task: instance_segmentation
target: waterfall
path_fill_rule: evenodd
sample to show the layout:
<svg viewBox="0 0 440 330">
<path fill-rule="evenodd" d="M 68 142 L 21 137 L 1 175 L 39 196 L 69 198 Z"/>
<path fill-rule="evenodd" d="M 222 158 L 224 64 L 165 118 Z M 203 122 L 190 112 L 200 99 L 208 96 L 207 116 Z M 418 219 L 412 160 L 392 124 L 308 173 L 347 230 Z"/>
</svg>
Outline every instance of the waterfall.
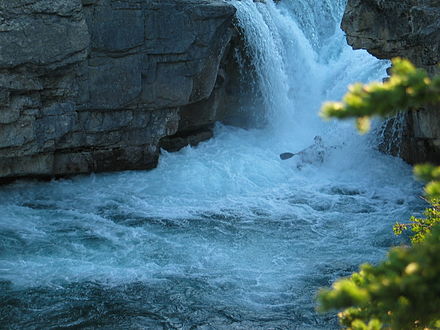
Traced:
<svg viewBox="0 0 440 330">
<path fill-rule="evenodd" d="M 317 114 L 323 101 L 330 99 L 340 99 L 349 84 L 357 81 L 364 82 L 381 79 L 387 75 L 385 69 L 389 65 L 388 61 L 378 61 L 364 51 L 353 52 L 346 43 L 344 35 L 338 26 L 342 16 L 345 1 L 303 1 L 282 1 L 277 5 L 270 0 L 265 3 L 249 1 L 231 1 L 237 9 L 238 24 L 243 32 L 245 43 L 245 50 L 250 56 L 258 78 L 256 82 L 264 97 L 267 121 L 275 133 L 288 139 L 310 143 L 314 135 L 327 134 L 326 138 L 331 140 L 336 138 L 329 131 L 336 128 L 321 121 Z M 342 143 L 340 139 L 331 143 Z M 340 124 L 337 129 L 342 129 Z M 336 135 L 341 136 L 340 131 Z"/>
<path fill-rule="evenodd" d="M 263 328 L 308 329 L 337 329 L 336 315 L 318 315 L 315 309 L 315 294 L 320 287 L 330 285 L 336 278 L 349 275 L 363 262 L 378 262 L 390 247 L 400 242 L 390 230 L 394 221 L 405 219 L 421 206 L 417 196 L 421 185 L 412 180 L 410 167 L 400 160 L 379 153 L 371 143 L 371 137 L 357 135 L 352 122 L 324 122 L 317 116 L 322 100 L 341 98 L 349 83 L 383 78 L 387 63 L 377 60 L 363 51 L 353 51 L 346 43 L 339 25 L 344 5 L 343 0 L 282 0 L 278 3 L 230 0 L 237 8 L 237 21 L 244 35 L 245 48 L 256 74 L 255 86 L 263 97 L 267 127 L 246 129 L 218 125 L 213 139 L 194 148 L 188 147 L 177 153 L 163 153 L 157 169 L 150 171 L 133 171 L 84 176 L 44 183 L 23 181 L 0 188 L 0 327 L 24 328 L 73 327 L 136 328 L 199 328 L 240 329 Z M 295 158 L 281 162 L 278 154 L 285 151 L 295 152 L 312 144 L 314 135 L 320 135 L 326 148 L 322 161 L 298 164 Z"/>
<path fill-rule="evenodd" d="M 404 137 L 405 131 L 407 128 L 408 113 L 400 112 L 395 116 L 386 120 L 382 126 L 378 129 L 379 149 L 387 154 L 401 157 L 402 155 L 401 145 L 404 143 Z"/>
</svg>

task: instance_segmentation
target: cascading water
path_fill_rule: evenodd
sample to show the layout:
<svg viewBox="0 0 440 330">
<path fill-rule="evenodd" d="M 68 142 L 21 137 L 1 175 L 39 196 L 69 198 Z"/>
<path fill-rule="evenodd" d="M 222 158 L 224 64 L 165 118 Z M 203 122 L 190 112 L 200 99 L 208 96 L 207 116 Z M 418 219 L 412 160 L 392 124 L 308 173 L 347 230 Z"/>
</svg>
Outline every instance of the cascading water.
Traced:
<svg viewBox="0 0 440 330">
<path fill-rule="evenodd" d="M 419 186 L 412 181 L 410 168 L 399 160 L 380 154 L 369 146 L 369 137 L 359 137 L 350 123 L 339 122 L 323 123 L 317 116 L 320 104 L 324 99 L 339 99 L 350 82 L 378 79 L 385 75 L 383 63 L 362 52 L 354 52 L 348 47 L 338 26 L 345 1 L 302 0 L 260 3 L 244 1 L 231 1 L 238 9 L 238 18 L 264 99 L 268 128 L 246 130 L 218 125 L 215 138 L 195 148 L 186 148 L 179 153 L 163 155 L 158 168 L 153 171 L 95 175 L 45 183 L 20 182 L 0 188 L 0 327 L 21 328 L 75 327 L 136 328 L 258 328 L 323 329 L 338 328 L 333 315 L 320 316 L 316 313 L 314 298 L 317 289 L 353 271 L 363 262 L 377 262 L 396 241 L 391 231 L 394 221 L 407 218 L 419 205 L 416 196 Z M 314 136 L 320 134 L 327 149 L 323 163 L 306 164 L 299 170 L 293 162 L 279 160 L 278 153 L 285 151 L 297 151 L 311 144 Z"/>
</svg>

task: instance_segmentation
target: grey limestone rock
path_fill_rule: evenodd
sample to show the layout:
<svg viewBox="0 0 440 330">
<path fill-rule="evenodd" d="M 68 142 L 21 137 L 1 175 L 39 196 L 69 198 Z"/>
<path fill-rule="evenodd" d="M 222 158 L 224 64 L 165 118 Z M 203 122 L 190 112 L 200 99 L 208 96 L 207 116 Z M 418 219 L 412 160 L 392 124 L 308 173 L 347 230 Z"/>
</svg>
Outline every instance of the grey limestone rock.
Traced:
<svg viewBox="0 0 440 330">
<path fill-rule="evenodd" d="M 346 32 L 348 43 L 356 49 L 365 49 L 375 56 L 382 59 L 390 59 L 397 56 L 408 58 L 419 67 L 426 69 L 431 74 L 440 73 L 440 69 L 438 65 L 440 61 L 440 1 L 436 0 L 349 0 L 347 5 L 342 23 L 342 29 Z M 410 163 L 429 161 L 440 163 L 440 105 L 433 105 L 425 108 L 416 110 L 398 118 L 393 118 L 385 125 L 384 130 L 385 141 L 380 145 L 381 149 L 400 156 Z M 400 130 L 392 130 L 398 125 Z"/>
<path fill-rule="evenodd" d="M 194 123 L 188 126 L 196 133 L 187 143 L 194 143 L 207 137 L 210 133 L 200 134 L 199 130 L 210 126 L 216 119 L 216 107 L 206 106 L 212 98 L 220 71 L 220 66 L 233 33 L 232 24 L 235 10 L 233 6 L 220 0 L 0 0 L 0 179 L 23 177 L 50 177 L 92 172 L 152 168 L 157 163 L 160 139 L 176 134 L 180 128 L 187 129 L 187 122 L 193 118 Z"/>
</svg>

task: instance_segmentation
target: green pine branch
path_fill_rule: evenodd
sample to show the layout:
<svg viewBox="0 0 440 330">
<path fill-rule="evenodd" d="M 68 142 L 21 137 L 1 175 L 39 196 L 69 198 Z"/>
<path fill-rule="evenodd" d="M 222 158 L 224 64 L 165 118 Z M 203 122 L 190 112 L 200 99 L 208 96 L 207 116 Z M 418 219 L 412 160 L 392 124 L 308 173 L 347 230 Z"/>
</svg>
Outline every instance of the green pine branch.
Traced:
<svg viewBox="0 0 440 330">
<path fill-rule="evenodd" d="M 427 164 L 415 166 L 414 173 L 418 178 L 427 182 L 425 189 L 426 199 L 432 206 L 424 211 L 425 218 L 411 217 L 410 223 L 396 223 L 392 230 L 397 234 L 410 229 L 414 234 L 411 239 L 414 244 L 410 247 L 393 248 L 384 262 L 377 266 L 363 265 L 359 273 L 354 273 L 350 278 L 337 281 L 331 289 L 323 289 L 318 296 L 321 312 L 336 309 L 343 310 L 338 315 L 342 325 L 349 329 L 358 330 L 398 329 L 440 329 L 440 225 L 440 167 Z M 384 117 L 395 114 L 400 111 L 420 108 L 430 104 L 440 104 L 440 75 L 431 79 L 424 70 L 415 68 L 409 61 L 397 58 L 393 62 L 391 78 L 386 83 L 356 84 L 351 86 L 341 102 L 331 102 L 324 104 L 321 110 L 321 116 L 327 119 L 334 118 L 355 118 L 358 130 L 363 134 L 370 129 L 370 118 L 374 116 Z"/>
<path fill-rule="evenodd" d="M 391 77 L 384 83 L 375 82 L 365 85 L 358 83 L 349 87 L 349 91 L 344 97 L 342 102 L 328 102 L 324 104 L 321 110 L 321 116 L 326 119 L 333 118 L 343 119 L 348 118 L 356 118 L 358 130 L 362 133 L 368 132 L 370 125 L 370 118 L 374 116 L 384 117 L 395 114 L 401 110 L 418 108 L 430 104 L 440 103 L 440 75 L 432 79 L 428 75 L 425 70 L 416 68 L 407 60 L 396 58 L 392 62 Z"/>
</svg>

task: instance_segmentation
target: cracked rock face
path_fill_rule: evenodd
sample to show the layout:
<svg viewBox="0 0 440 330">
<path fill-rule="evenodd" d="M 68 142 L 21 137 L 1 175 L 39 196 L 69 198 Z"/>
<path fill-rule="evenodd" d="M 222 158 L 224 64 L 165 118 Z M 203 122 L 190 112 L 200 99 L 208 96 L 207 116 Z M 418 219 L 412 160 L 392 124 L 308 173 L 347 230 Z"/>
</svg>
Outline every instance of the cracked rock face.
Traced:
<svg viewBox="0 0 440 330">
<path fill-rule="evenodd" d="M 346 32 L 348 43 L 355 49 L 365 49 L 377 58 L 388 59 L 398 56 L 408 58 L 416 65 L 425 69 L 431 74 L 440 73 L 438 65 L 440 61 L 440 0 L 348 0 L 341 28 Z M 393 118 L 387 124 L 384 132 L 385 140 L 381 147 L 394 155 L 398 155 L 410 163 L 429 161 L 440 164 L 440 105 L 436 105 L 410 112 L 399 119 Z M 400 137 L 396 139 L 397 132 L 391 128 L 400 126 Z"/>
<path fill-rule="evenodd" d="M 219 75 L 221 61 L 232 34 L 232 20 L 235 13 L 234 7 L 220 0 L 204 1 L 174 0 L 0 0 L 0 178 L 33 177 L 47 177 L 104 171 L 153 168 L 157 162 L 159 141 L 163 137 L 175 134 L 179 128 L 182 108 L 188 108 L 210 98 Z M 215 109 L 204 108 L 212 113 L 204 115 L 211 121 L 198 123 L 195 128 L 210 124 L 215 120 Z"/>
</svg>

